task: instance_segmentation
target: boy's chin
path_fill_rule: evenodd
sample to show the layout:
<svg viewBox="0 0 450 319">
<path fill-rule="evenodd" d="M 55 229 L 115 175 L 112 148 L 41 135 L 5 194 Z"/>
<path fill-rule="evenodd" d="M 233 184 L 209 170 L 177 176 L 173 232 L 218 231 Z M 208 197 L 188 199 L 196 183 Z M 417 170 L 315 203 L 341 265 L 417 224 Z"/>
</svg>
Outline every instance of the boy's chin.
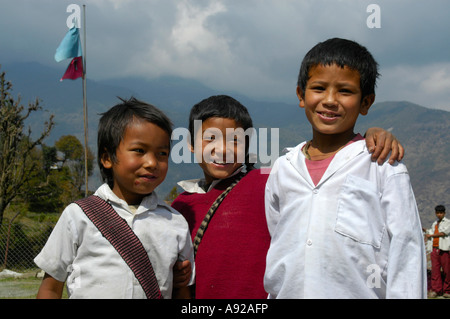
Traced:
<svg viewBox="0 0 450 319">
<path fill-rule="evenodd" d="M 231 164 L 217 164 L 211 163 L 213 164 L 208 164 L 208 172 L 210 176 L 214 179 L 224 179 L 229 177 L 242 165 L 237 165 L 233 163 Z"/>
</svg>

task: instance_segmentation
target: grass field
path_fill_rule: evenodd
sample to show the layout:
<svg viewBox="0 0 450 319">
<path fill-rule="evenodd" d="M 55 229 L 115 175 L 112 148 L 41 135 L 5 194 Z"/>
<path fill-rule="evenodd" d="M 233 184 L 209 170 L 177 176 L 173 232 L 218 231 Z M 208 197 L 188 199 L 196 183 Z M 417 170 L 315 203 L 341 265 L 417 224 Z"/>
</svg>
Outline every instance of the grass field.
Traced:
<svg viewBox="0 0 450 319">
<path fill-rule="evenodd" d="M 0 299 L 32 299 L 36 298 L 37 293 L 42 280 L 43 279 L 36 276 L 38 270 L 31 270 L 22 274 L 21 278 L 0 278 Z M 68 297 L 65 288 L 63 294 L 63 299 Z"/>
<path fill-rule="evenodd" d="M 38 270 L 30 270 L 30 271 L 23 273 L 20 278 L 0 278 L 0 299 L 33 299 L 35 298 L 42 280 L 43 279 L 36 276 Z M 64 288 L 62 299 L 67 299 L 67 292 Z M 444 299 L 442 296 L 431 299 Z"/>
<path fill-rule="evenodd" d="M 35 298 L 41 282 L 43 278 L 37 278 L 36 273 L 28 272 L 23 274 L 21 278 L 4 278 L 0 279 L 0 299 L 30 299 Z"/>
</svg>

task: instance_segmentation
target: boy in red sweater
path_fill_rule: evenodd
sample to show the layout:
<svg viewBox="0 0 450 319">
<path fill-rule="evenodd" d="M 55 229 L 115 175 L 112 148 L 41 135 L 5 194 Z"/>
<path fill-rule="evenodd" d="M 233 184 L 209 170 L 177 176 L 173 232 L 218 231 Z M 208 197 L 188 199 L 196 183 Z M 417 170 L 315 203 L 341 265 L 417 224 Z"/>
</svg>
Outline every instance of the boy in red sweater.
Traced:
<svg viewBox="0 0 450 319">
<path fill-rule="evenodd" d="M 263 286 L 266 255 L 271 240 L 267 227 L 264 205 L 264 191 L 268 175 L 255 168 L 249 159 L 249 136 L 242 133 L 253 127 L 252 120 L 246 108 L 236 100 L 228 96 L 221 95 L 208 98 L 195 105 L 191 110 L 189 122 L 189 129 L 191 137 L 190 147 L 204 173 L 204 179 L 184 181 L 178 183 L 185 191 L 174 200 L 172 207 L 179 211 L 188 222 L 194 244 L 196 276 L 195 295 L 196 299 L 259 299 L 268 298 Z M 377 148 L 374 152 L 374 157 L 384 161 L 392 147 L 391 161 L 403 158 L 403 149 L 391 134 L 381 129 L 369 129 L 366 140 L 370 149 L 377 141 Z M 220 203 L 215 202 L 218 197 L 225 192 L 229 192 Z M 209 216 L 208 212 L 214 202 L 218 208 Z M 197 131 L 195 121 L 202 121 Z"/>
</svg>

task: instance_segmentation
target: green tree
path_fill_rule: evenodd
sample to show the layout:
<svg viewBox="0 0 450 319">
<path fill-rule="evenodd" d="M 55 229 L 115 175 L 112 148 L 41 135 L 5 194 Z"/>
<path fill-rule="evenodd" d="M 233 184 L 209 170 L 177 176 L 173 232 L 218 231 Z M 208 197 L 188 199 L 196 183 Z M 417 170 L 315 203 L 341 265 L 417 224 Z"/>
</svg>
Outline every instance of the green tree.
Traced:
<svg viewBox="0 0 450 319">
<path fill-rule="evenodd" d="M 58 162 L 57 155 L 57 151 L 56 147 L 50 147 L 46 145 L 43 144 L 42 147 L 43 164 L 43 168 L 45 175 L 46 179 L 48 177 L 50 173 L 53 166 Z"/>
<path fill-rule="evenodd" d="M 79 140 L 75 136 L 67 135 L 59 138 L 53 147 L 42 145 L 40 157 L 40 172 L 33 179 L 28 182 L 27 192 L 24 198 L 28 205 L 28 210 L 37 213 L 60 213 L 64 207 L 83 196 L 82 188 L 85 182 L 84 159 L 84 148 Z M 88 152 L 88 173 L 92 176 L 94 157 L 89 149 Z"/>
<path fill-rule="evenodd" d="M 52 114 L 45 123 L 43 131 L 34 141 L 31 137 L 31 130 L 29 127 L 27 133 L 24 132 L 25 121 L 28 119 L 31 113 L 43 109 L 39 104 L 39 98 L 25 108 L 21 103 L 20 95 L 15 99 L 11 94 L 12 86 L 11 82 L 7 81 L 5 76 L 5 72 L 1 72 L 0 75 L 0 225 L 2 224 L 4 212 L 10 202 L 22 193 L 24 185 L 30 180 L 35 172 L 37 161 L 33 157 L 37 147 L 49 134 L 54 125 Z"/>
<path fill-rule="evenodd" d="M 67 136 L 62 136 L 59 140 L 55 142 L 55 146 L 57 151 L 61 152 L 62 156 L 61 160 L 63 169 L 67 169 L 71 180 L 72 186 L 77 193 L 73 195 L 77 197 L 81 194 L 82 188 L 85 183 L 85 171 L 84 148 L 80 141 L 74 136 L 70 135 L 65 135 Z M 88 147 L 88 159 L 87 163 L 88 167 L 88 176 L 91 176 L 93 172 L 93 168 L 94 156 L 91 150 Z"/>
<path fill-rule="evenodd" d="M 171 190 L 169 194 L 165 197 L 165 201 L 169 204 L 170 204 L 177 198 L 179 194 L 175 185 Z"/>
</svg>

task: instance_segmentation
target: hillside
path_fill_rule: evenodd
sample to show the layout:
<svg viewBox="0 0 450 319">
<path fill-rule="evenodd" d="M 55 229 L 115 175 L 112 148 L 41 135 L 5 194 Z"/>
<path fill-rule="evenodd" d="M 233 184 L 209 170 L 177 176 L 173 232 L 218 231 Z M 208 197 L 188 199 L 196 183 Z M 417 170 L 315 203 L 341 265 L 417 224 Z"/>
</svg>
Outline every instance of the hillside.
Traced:
<svg viewBox="0 0 450 319">
<path fill-rule="evenodd" d="M 175 127 L 187 127 L 187 120 L 190 108 L 203 98 L 216 94 L 230 94 L 247 106 L 254 120 L 255 128 L 280 128 L 279 153 L 285 146 L 293 146 L 310 137 L 310 129 L 302 110 L 298 106 L 293 92 L 292 104 L 258 101 L 228 92 L 217 92 L 197 82 L 186 79 L 166 77 L 152 80 L 133 78 L 87 82 L 87 94 L 89 113 L 89 145 L 96 153 L 96 134 L 99 115 L 117 102 L 117 95 L 126 98 L 134 96 L 153 104 L 165 111 L 174 122 Z M 392 130 L 406 148 L 406 157 L 404 161 L 408 167 L 421 216 L 423 225 L 429 227 L 434 218 L 434 207 L 441 203 L 450 207 L 447 196 L 450 192 L 450 164 L 445 158 L 450 152 L 449 140 L 450 112 L 430 109 L 408 102 L 384 102 L 373 105 L 367 117 L 360 117 L 357 130 L 363 133 L 368 127 L 377 126 Z M 21 94 L 24 104 L 38 96 L 42 101 L 43 109 L 55 114 L 56 126 L 51 135 L 45 142 L 51 146 L 61 135 L 73 134 L 83 141 L 82 99 L 81 80 L 59 82 L 63 70 L 49 68 L 36 63 L 21 63 L 1 66 L 1 70 L 7 72 L 7 79 L 13 83 L 14 95 Z M 196 178 L 201 172 L 196 164 L 177 164 L 171 163 L 168 175 L 158 192 L 163 196 L 169 193 L 178 180 Z M 29 125 L 38 131 L 43 118 L 35 117 Z M 100 184 L 98 173 L 91 180 L 89 185 L 92 190 Z M 49 116 L 41 113 L 44 118 Z"/>
</svg>

